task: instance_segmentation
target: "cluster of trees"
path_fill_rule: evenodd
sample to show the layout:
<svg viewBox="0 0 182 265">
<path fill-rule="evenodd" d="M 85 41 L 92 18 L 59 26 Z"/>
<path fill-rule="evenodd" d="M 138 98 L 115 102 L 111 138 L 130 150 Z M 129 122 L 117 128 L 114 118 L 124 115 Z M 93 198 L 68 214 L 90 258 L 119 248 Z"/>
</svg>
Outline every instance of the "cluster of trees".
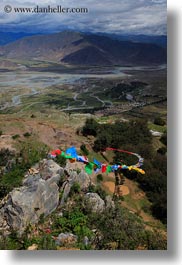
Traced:
<svg viewBox="0 0 182 265">
<path fill-rule="evenodd" d="M 123 100 L 125 97 L 126 93 L 132 92 L 139 89 L 141 90 L 142 89 L 148 84 L 143 82 L 137 81 L 133 81 L 129 83 L 123 83 L 125 82 L 120 83 L 113 87 L 109 90 L 107 90 L 104 92 L 102 92 L 102 96 L 104 94 L 106 96 L 111 98 L 115 98 L 117 99 L 118 97 Z"/>
<path fill-rule="evenodd" d="M 148 128 L 147 121 L 143 120 L 132 120 L 132 121 L 123 123 L 118 121 L 114 124 L 98 124 L 94 119 L 88 119 L 85 124 L 83 128 L 83 136 L 92 135 L 96 137 L 94 144 L 94 150 L 98 152 L 105 150 L 106 147 L 110 147 L 119 148 L 138 153 L 142 156 L 145 160 L 143 168 L 146 172 L 146 174 L 142 175 L 136 172 L 122 171 L 123 174 L 127 177 L 135 180 L 139 183 L 141 187 L 146 193 L 149 199 L 152 203 L 151 209 L 154 216 L 161 220 L 163 223 L 167 223 L 167 161 L 166 154 L 167 136 L 166 132 L 161 138 L 161 141 L 165 146 L 157 151 L 154 148 L 152 144 L 152 137 L 150 133 Z M 136 158 L 123 153 L 115 152 L 113 163 L 117 163 L 121 162 L 127 164 L 132 164 L 136 162 L 135 160 Z"/>
</svg>

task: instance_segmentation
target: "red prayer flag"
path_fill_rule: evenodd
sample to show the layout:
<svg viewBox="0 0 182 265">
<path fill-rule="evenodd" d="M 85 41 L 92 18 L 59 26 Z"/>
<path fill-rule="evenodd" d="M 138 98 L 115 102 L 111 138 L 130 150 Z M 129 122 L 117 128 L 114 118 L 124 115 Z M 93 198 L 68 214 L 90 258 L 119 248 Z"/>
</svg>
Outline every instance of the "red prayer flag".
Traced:
<svg viewBox="0 0 182 265">
<path fill-rule="evenodd" d="M 102 168 L 101 169 L 102 173 L 106 172 L 106 168 L 107 168 L 106 164 L 102 164 Z"/>
</svg>

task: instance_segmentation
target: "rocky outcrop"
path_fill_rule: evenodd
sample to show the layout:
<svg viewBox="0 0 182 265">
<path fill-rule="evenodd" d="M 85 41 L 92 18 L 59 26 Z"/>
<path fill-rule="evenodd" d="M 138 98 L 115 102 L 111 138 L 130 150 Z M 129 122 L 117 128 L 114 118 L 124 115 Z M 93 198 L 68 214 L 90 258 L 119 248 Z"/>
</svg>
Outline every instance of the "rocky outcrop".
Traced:
<svg viewBox="0 0 182 265">
<path fill-rule="evenodd" d="M 90 211 L 97 213 L 100 213 L 104 211 L 105 207 L 105 203 L 103 199 L 101 199 L 101 197 L 96 193 L 87 193 L 85 196 L 84 200 L 85 208 Z"/>
<path fill-rule="evenodd" d="M 79 184 L 82 191 L 86 191 L 91 184 L 91 181 L 90 176 L 83 171 L 79 172 L 81 173 L 75 175 L 72 181 L 75 183 L 78 183 Z"/>
<path fill-rule="evenodd" d="M 56 245 L 61 246 L 73 246 L 77 241 L 78 237 L 75 235 L 71 233 L 63 233 L 59 234 L 55 241 Z"/>
<path fill-rule="evenodd" d="M 57 207 L 59 203 L 59 189 L 58 185 L 60 178 L 63 173 L 63 169 L 57 164 L 52 160 L 46 160 L 46 159 L 42 161 L 35 167 L 37 174 L 27 174 L 23 182 L 23 186 L 19 188 L 16 188 L 11 192 L 8 195 L 0 204 L 0 231 L 7 234 L 12 230 L 19 231 L 17 232 L 21 235 L 26 228 L 30 223 L 37 223 L 41 215 L 47 216 L 54 211 Z"/>
<path fill-rule="evenodd" d="M 88 211 L 100 213 L 104 211 L 107 208 L 112 208 L 114 204 L 110 195 L 106 197 L 105 201 L 96 193 L 87 193 L 91 182 L 90 176 L 83 171 L 78 174 L 77 172 L 67 168 L 65 169 L 61 168 L 58 164 L 51 160 L 44 159 L 28 171 L 23 180 L 21 187 L 13 189 L 0 203 L 0 233 L 7 235 L 13 230 L 18 232 L 19 236 L 23 233 L 29 224 L 36 224 L 42 216 L 46 217 L 59 207 L 65 204 L 71 189 L 75 183 L 78 183 L 83 195 L 83 204 Z M 67 236 L 72 237 L 72 235 L 66 235 L 60 234 L 58 238 L 58 242 L 63 242 Z M 60 243 L 57 245 L 61 246 L 65 244 Z M 60 193 L 62 194 L 60 202 Z M 76 241 L 75 237 L 73 241 Z"/>
<path fill-rule="evenodd" d="M 63 185 L 62 187 L 63 193 L 61 201 L 60 205 L 61 204 L 62 206 L 65 202 L 68 196 L 72 186 L 76 183 L 78 183 L 80 185 L 80 189 L 83 191 L 87 191 L 88 187 L 90 186 L 91 182 L 90 176 L 83 171 L 82 171 L 78 174 L 74 171 L 67 171 L 67 173 L 66 173 L 68 176 L 67 180 Z"/>
<path fill-rule="evenodd" d="M 105 199 L 106 210 L 107 209 L 111 209 L 115 208 L 115 204 L 114 201 L 113 201 L 111 196 L 109 195 L 107 195 Z"/>
</svg>

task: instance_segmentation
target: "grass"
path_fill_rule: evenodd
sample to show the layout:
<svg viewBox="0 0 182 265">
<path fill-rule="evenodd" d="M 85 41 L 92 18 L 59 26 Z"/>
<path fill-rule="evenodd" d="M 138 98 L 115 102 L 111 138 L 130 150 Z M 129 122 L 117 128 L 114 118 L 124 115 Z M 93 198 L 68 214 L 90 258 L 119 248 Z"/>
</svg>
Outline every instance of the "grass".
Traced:
<svg viewBox="0 0 182 265">
<path fill-rule="evenodd" d="M 148 199 L 144 197 L 145 198 L 141 198 L 141 199 L 137 201 L 137 206 L 141 209 L 148 214 L 151 214 L 150 208 L 151 204 L 148 200 Z"/>
<path fill-rule="evenodd" d="M 157 150 L 162 147 L 164 146 L 160 140 L 159 137 L 153 137 L 152 142 L 152 144 L 155 150 Z"/>
<path fill-rule="evenodd" d="M 137 211 L 141 208 L 137 206 L 139 205 L 138 204 L 136 200 L 132 198 L 131 194 L 127 194 L 129 195 L 124 196 L 124 200 L 130 208 L 132 208 Z"/>
<path fill-rule="evenodd" d="M 121 204 L 125 207 L 134 212 L 143 219 L 146 225 L 149 229 L 153 228 L 155 229 L 159 229 L 165 231 L 166 231 L 166 226 L 162 224 L 163 223 L 153 217 L 151 213 L 150 208 L 151 204 L 145 195 L 139 196 L 139 193 L 142 192 L 140 188 L 139 189 L 138 184 L 133 181 L 129 180 L 126 179 L 126 183 L 129 188 L 130 192 L 129 194 L 123 197 L 125 199 L 124 200 Z"/>
<path fill-rule="evenodd" d="M 89 150 L 89 154 L 88 157 L 90 161 L 93 161 L 94 158 L 98 160 L 99 161 L 103 161 L 104 163 L 104 160 L 100 153 L 97 153 L 93 151 L 90 152 Z"/>
<path fill-rule="evenodd" d="M 148 123 L 148 128 L 151 130 L 157 131 L 162 133 L 166 132 L 167 128 L 166 125 L 164 126 L 157 125 L 152 123 Z"/>
</svg>

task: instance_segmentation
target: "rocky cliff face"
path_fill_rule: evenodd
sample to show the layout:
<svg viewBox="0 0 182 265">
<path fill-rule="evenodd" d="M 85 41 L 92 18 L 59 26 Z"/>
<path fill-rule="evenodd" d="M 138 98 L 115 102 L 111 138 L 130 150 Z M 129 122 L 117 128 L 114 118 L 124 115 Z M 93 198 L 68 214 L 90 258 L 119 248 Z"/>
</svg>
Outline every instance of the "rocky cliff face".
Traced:
<svg viewBox="0 0 182 265">
<path fill-rule="evenodd" d="M 0 231 L 4 232 L 8 234 L 11 230 L 15 230 L 20 234 L 22 234 L 26 228 L 28 224 L 38 222 L 41 215 L 47 216 L 54 211 L 57 207 L 59 203 L 59 189 L 58 184 L 63 173 L 63 169 L 52 160 L 43 160 L 32 172 L 25 176 L 22 187 L 15 189 L 7 195 L 1 203 L 0 208 Z M 38 172 L 36 174 L 33 172 Z"/>
<path fill-rule="evenodd" d="M 75 183 L 79 184 L 80 191 L 83 195 L 83 203 L 85 208 L 91 212 L 103 212 L 105 208 L 113 207 L 111 197 L 107 196 L 105 201 L 96 193 L 88 193 L 88 187 L 92 184 L 90 177 L 82 170 L 79 174 L 68 167 L 64 169 L 52 160 L 43 159 L 33 168 L 31 168 L 25 176 L 21 187 L 13 189 L 0 203 L 0 233 L 4 235 L 9 235 L 12 231 L 16 231 L 21 236 L 29 224 L 37 224 L 41 216 L 46 217 L 58 208 L 65 205 L 72 187 Z M 61 193 L 61 199 L 59 198 Z"/>
<path fill-rule="evenodd" d="M 63 192 L 63 194 L 61 200 L 60 205 L 64 205 L 65 202 L 70 192 L 72 186 L 76 183 L 78 183 L 80 187 L 81 191 L 87 191 L 88 188 L 91 184 L 91 180 L 89 176 L 83 171 L 82 171 L 78 174 L 74 171 L 69 170 L 71 169 L 66 169 L 66 174 L 68 177 L 66 181 L 63 184 L 61 188 Z"/>
</svg>

